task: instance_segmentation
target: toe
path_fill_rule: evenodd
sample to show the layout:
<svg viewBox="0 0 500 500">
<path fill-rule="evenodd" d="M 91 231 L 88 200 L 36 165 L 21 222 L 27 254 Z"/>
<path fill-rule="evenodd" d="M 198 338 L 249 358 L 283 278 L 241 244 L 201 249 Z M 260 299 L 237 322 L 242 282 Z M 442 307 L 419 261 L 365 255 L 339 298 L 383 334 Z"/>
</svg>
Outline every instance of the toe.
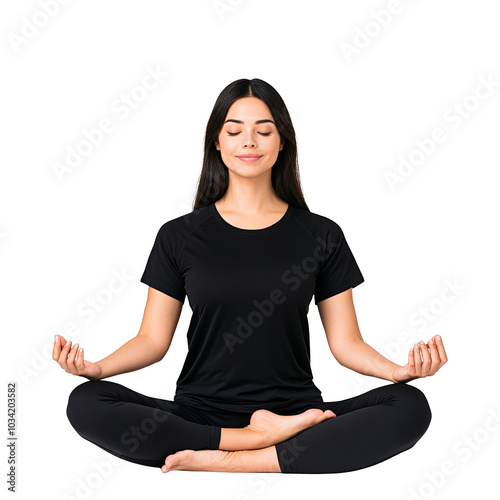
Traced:
<svg viewBox="0 0 500 500">
<path fill-rule="evenodd" d="M 177 465 L 179 464 L 179 460 L 180 456 L 178 454 L 179 452 L 167 456 L 165 460 L 165 464 L 161 467 L 162 472 L 167 472 Z"/>
<path fill-rule="evenodd" d="M 306 411 L 306 413 L 312 416 L 319 417 L 323 415 L 323 411 L 319 409 L 314 408 Z"/>
</svg>

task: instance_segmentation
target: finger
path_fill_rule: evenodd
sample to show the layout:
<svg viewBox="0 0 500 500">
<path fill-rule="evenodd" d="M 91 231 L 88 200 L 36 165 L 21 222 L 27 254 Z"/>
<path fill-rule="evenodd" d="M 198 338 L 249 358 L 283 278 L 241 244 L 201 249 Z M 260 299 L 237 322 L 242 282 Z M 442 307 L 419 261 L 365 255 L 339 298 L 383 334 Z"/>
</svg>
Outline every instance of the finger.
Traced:
<svg viewBox="0 0 500 500">
<path fill-rule="evenodd" d="M 432 375 L 436 373 L 439 368 L 441 364 L 440 358 L 436 343 L 431 339 L 428 344 L 430 352 L 431 360 L 431 366 L 430 371 Z"/>
<path fill-rule="evenodd" d="M 78 351 L 78 347 L 79 347 L 78 343 L 77 343 L 72 346 L 67 362 L 68 367 L 71 373 L 75 375 L 78 375 L 77 369 L 75 365 L 75 358 Z"/>
<path fill-rule="evenodd" d="M 55 335 L 55 337 L 53 349 L 53 360 L 58 360 L 61 347 L 60 344 L 59 336 L 57 335 Z"/>
<path fill-rule="evenodd" d="M 62 336 L 58 335 L 54 335 L 55 339 L 53 349 L 53 359 L 57 361 L 58 361 L 60 354 L 61 348 L 66 344 L 66 340 Z"/>
<path fill-rule="evenodd" d="M 430 354 L 428 350 L 428 347 L 422 340 L 419 345 L 420 345 L 423 360 L 422 365 L 422 377 L 426 377 L 430 374 L 431 362 L 431 358 Z"/>
<path fill-rule="evenodd" d="M 415 351 L 414 347 L 412 347 L 409 353 L 408 364 L 408 371 L 410 376 L 416 376 L 415 360 L 414 351 Z"/>
<path fill-rule="evenodd" d="M 419 344 L 418 343 L 414 345 L 414 355 L 415 371 L 417 376 L 420 377 L 421 375 L 422 367 L 422 363 Z"/>
<path fill-rule="evenodd" d="M 441 337 L 438 335 L 437 337 L 436 335 L 437 346 L 441 362 L 441 366 L 445 364 L 448 360 L 445 350 L 443 342 Z"/>
<path fill-rule="evenodd" d="M 63 369 L 68 372 L 69 372 L 68 366 L 67 363 L 68 354 L 71 346 L 72 341 L 68 341 L 63 348 L 60 353 L 59 357 L 58 362 Z"/>
<path fill-rule="evenodd" d="M 65 346 L 67 342 L 65 338 L 63 336 L 59 335 L 56 336 L 58 337 L 61 347 L 64 347 Z"/>
<path fill-rule="evenodd" d="M 84 361 L 83 348 L 80 348 L 78 351 L 75 363 L 78 374 L 79 374 L 83 373 L 85 365 L 84 366 Z"/>
</svg>

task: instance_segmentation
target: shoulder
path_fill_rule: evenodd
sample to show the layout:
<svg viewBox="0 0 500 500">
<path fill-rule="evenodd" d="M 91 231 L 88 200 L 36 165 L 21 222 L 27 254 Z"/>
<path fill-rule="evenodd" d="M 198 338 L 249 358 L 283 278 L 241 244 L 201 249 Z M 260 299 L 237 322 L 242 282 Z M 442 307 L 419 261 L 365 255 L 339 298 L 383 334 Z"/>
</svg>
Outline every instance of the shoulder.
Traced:
<svg viewBox="0 0 500 500">
<path fill-rule="evenodd" d="M 299 207 L 295 207 L 294 214 L 294 219 L 314 236 L 318 235 L 339 236 L 342 234 L 342 230 L 339 224 L 330 217 L 307 210 Z"/>
<path fill-rule="evenodd" d="M 191 233 L 195 230 L 198 225 L 211 216 L 207 206 L 201 208 L 168 220 L 162 224 L 158 231 L 158 236 L 162 238 L 174 239 L 177 241 L 183 241 L 188 238 Z"/>
</svg>

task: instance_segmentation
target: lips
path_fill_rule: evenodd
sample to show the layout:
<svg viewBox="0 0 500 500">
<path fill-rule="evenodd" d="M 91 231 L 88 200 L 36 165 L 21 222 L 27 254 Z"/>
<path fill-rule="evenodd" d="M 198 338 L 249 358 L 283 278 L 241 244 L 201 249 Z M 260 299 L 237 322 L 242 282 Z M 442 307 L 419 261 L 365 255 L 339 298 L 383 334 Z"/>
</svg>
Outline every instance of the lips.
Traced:
<svg viewBox="0 0 500 500">
<path fill-rule="evenodd" d="M 244 159 L 254 159 L 259 158 L 263 155 L 240 155 L 237 157 Z"/>
</svg>

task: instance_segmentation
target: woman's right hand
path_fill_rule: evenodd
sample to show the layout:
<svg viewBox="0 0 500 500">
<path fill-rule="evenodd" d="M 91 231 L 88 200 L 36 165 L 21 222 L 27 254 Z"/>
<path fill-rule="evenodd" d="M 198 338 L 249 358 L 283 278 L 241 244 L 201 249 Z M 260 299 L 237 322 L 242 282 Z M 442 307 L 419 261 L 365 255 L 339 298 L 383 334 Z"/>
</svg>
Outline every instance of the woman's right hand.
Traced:
<svg viewBox="0 0 500 500">
<path fill-rule="evenodd" d="M 79 353 L 78 344 L 76 344 L 71 347 L 71 341 L 67 342 L 61 335 L 55 335 L 55 338 L 53 350 L 53 359 L 68 373 L 84 377 L 90 380 L 96 380 L 101 378 L 102 371 L 101 367 L 95 363 L 84 360 L 84 352 L 83 347 Z"/>
</svg>

